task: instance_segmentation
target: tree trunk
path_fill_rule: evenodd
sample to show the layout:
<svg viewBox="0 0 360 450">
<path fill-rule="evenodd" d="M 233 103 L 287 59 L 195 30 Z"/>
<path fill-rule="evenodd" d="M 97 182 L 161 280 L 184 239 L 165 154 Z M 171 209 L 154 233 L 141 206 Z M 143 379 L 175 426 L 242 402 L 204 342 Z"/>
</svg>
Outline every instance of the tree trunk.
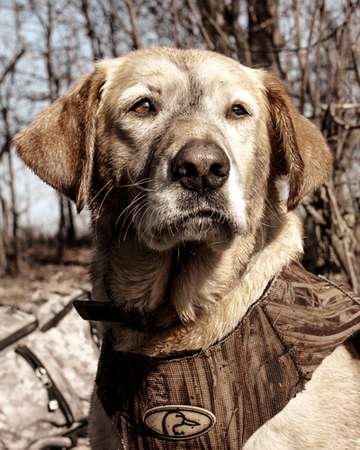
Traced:
<svg viewBox="0 0 360 450">
<path fill-rule="evenodd" d="M 279 29 L 279 19 L 278 14 L 279 4 L 279 0 L 267 0 L 263 1 L 257 0 L 248 0 L 248 30 L 249 44 L 251 55 L 252 67 L 261 67 L 271 69 L 278 74 L 279 78 L 286 79 L 286 74 L 281 63 L 280 54 L 284 41 Z"/>
</svg>

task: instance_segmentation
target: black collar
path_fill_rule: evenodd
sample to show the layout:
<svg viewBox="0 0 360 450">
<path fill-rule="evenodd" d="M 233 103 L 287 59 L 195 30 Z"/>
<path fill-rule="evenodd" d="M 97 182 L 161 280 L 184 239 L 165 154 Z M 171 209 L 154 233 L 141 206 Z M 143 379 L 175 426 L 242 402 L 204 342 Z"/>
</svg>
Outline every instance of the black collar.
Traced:
<svg viewBox="0 0 360 450">
<path fill-rule="evenodd" d="M 104 302 L 77 300 L 73 302 L 75 309 L 84 320 L 122 323 L 126 327 L 137 331 L 148 332 L 157 332 L 165 330 L 180 323 L 178 316 L 170 301 L 170 296 L 172 284 L 178 270 L 178 253 L 174 251 L 172 257 L 167 285 L 164 296 L 164 302 L 157 308 L 153 311 L 144 314 L 133 310 L 126 310 L 115 302 L 110 288 L 105 277 L 103 281 L 108 300 Z"/>
<path fill-rule="evenodd" d="M 127 312 L 118 306 L 108 302 L 100 302 L 88 300 L 74 300 L 73 305 L 80 316 L 85 320 L 122 323 L 127 327 L 138 331 L 155 332 L 162 331 L 181 322 L 172 306 L 168 303 L 162 304 L 155 310 L 145 315 L 137 312 Z"/>
</svg>

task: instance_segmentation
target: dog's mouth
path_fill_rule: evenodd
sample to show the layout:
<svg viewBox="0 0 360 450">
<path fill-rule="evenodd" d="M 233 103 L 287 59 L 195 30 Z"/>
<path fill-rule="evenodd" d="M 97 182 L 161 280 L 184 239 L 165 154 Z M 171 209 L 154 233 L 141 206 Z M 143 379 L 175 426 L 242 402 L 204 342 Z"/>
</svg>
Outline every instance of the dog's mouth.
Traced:
<svg viewBox="0 0 360 450">
<path fill-rule="evenodd" d="M 168 220 L 152 231 L 152 243 L 156 246 L 168 246 L 172 243 L 201 241 L 208 242 L 220 239 L 226 239 L 237 233 L 237 226 L 233 219 L 226 213 L 222 211 L 218 211 L 211 209 L 204 209 L 183 214 L 173 220 Z"/>
<path fill-rule="evenodd" d="M 217 211 L 209 209 L 207 210 L 202 210 L 185 214 L 173 221 L 168 223 L 167 225 L 163 225 L 159 230 L 157 234 L 160 236 L 168 231 L 180 232 L 182 230 L 186 228 L 192 227 L 196 228 L 206 226 L 215 227 L 219 227 L 233 223 L 231 219 L 227 214 Z"/>
</svg>

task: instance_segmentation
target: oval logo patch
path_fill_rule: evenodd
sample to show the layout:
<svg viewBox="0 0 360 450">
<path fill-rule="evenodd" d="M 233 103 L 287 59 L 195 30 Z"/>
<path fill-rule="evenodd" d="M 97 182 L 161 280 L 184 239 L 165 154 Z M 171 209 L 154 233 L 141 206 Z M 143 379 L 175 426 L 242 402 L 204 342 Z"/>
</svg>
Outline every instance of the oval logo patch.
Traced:
<svg viewBox="0 0 360 450">
<path fill-rule="evenodd" d="M 185 440 L 197 437 L 207 432 L 213 427 L 216 422 L 214 414 L 207 410 L 199 407 L 188 405 L 165 405 L 152 408 L 143 415 L 143 420 L 145 427 L 158 437 L 163 439 L 179 441 L 180 440 Z"/>
</svg>

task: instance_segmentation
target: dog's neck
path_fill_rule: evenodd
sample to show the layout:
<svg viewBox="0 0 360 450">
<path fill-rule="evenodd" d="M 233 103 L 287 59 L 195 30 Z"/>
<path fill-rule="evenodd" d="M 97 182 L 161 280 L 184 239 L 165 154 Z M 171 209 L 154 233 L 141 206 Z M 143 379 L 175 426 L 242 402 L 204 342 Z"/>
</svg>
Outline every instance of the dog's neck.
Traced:
<svg viewBox="0 0 360 450">
<path fill-rule="evenodd" d="M 156 356 L 162 356 L 179 352 L 203 349 L 217 341 L 230 332 L 236 326 L 251 304 L 259 298 L 270 280 L 274 276 L 290 261 L 297 258 L 302 251 L 301 227 L 299 221 L 293 213 L 288 213 L 285 217 L 275 236 L 259 249 L 259 242 L 251 238 L 237 237 L 228 248 L 215 249 L 205 245 L 189 245 L 172 251 L 156 252 L 149 250 L 136 240 L 128 239 L 119 245 L 110 245 L 106 251 L 102 250 L 102 259 L 97 254 L 98 265 L 94 269 L 94 300 L 109 300 L 109 291 L 113 300 L 126 310 L 133 310 L 146 314 L 157 309 L 165 302 L 170 302 L 182 323 L 161 332 L 136 331 L 120 324 L 110 326 L 115 340 L 115 349 L 136 352 Z M 175 255 L 176 271 L 172 268 Z"/>
</svg>

